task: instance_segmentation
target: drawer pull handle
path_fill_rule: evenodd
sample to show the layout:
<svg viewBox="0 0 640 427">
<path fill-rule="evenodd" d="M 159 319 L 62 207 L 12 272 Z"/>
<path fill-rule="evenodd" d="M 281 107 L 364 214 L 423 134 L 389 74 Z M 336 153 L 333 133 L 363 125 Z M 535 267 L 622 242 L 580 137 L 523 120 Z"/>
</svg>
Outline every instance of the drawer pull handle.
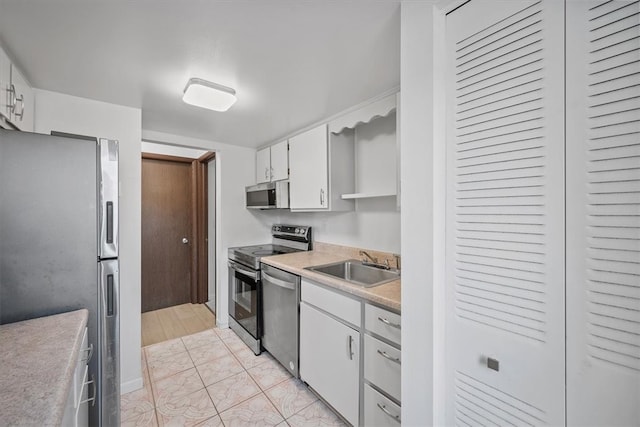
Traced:
<svg viewBox="0 0 640 427">
<path fill-rule="evenodd" d="M 84 383 L 84 385 L 88 385 L 91 384 L 93 389 L 93 397 L 87 399 L 80 402 L 80 404 L 91 402 L 91 406 L 95 406 L 95 404 L 97 393 L 97 389 L 95 379 L 93 375 L 91 375 L 91 380 Z"/>
<path fill-rule="evenodd" d="M 387 325 L 397 329 L 401 329 L 401 325 L 399 324 L 393 323 L 388 320 L 388 319 L 380 317 L 378 317 L 378 320 Z"/>
<path fill-rule="evenodd" d="M 90 344 L 89 347 L 86 348 L 81 351 L 84 352 L 88 352 L 86 358 L 83 358 L 82 361 L 83 362 L 89 363 L 92 357 L 94 349 L 93 346 L 93 344 Z"/>
<path fill-rule="evenodd" d="M 401 418 L 400 415 L 395 415 L 388 410 L 385 405 L 378 403 L 377 404 L 378 408 L 386 414 L 386 415 L 399 422 L 401 422 Z"/>
<path fill-rule="evenodd" d="M 391 361 L 400 365 L 401 364 L 401 360 L 399 358 L 395 358 L 391 356 L 385 352 L 378 349 L 377 352 L 379 354 L 383 357 Z"/>
</svg>

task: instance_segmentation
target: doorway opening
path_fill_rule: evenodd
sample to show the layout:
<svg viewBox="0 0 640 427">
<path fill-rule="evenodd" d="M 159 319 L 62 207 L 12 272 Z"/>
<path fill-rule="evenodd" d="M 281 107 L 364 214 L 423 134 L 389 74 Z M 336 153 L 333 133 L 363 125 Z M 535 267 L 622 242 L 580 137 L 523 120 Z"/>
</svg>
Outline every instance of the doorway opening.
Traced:
<svg viewBox="0 0 640 427">
<path fill-rule="evenodd" d="M 141 300 L 142 322 L 142 342 L 143 346 L 195 333 L 215 326 L 215 172 L 215 153 L 207 151 L 145 143 L 141 159 L 142 165 L 142 291 Z"/>
</svg>

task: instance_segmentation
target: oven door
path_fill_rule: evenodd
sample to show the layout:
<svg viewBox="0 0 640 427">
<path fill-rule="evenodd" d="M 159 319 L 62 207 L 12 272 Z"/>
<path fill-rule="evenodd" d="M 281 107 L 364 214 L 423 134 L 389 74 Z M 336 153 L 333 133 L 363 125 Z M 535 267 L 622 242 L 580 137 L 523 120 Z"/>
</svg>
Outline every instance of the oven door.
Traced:
<svg viewBox="0 0 640 427">
<path fill-rule="evenodd" d="M 251 269 L 229 259 L 229 315 L 247 331 L 253 338 L 258 339 L 261 335 L 261 317 L 259 311 L 260 304 L 259 301 L 261 296 L 259 290 L 259 271 Z"/>
</svg>

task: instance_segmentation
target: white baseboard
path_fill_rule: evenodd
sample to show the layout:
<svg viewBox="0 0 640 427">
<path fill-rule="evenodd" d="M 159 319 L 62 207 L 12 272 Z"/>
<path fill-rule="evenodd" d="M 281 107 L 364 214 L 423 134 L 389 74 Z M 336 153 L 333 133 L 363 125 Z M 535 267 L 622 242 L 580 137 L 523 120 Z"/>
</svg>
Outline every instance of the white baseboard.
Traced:
<svg viewBox="0 0 640 427">
<path fill-rule="evenodd" d="M 142 377 L 139 377 L 139 378 L 129 381 L 121 383 L 121 394 L 123 394 L 140 389 L 143 387 L 143 381 Z"/>
</svg>

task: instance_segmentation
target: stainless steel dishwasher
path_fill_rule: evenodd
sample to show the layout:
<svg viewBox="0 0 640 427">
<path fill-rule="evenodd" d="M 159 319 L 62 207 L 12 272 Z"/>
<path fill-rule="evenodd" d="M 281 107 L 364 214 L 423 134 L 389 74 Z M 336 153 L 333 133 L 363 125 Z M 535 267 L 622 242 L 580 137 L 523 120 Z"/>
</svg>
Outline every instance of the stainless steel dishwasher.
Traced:
<svg viewBox="0 0 640 427">
<path fill-rule="evenodd" d="M 265 264 L 261 264 L 262 280 L 263 312 L 263 329 L 262 346 L 295 377 L 299 378 L 299 324 L 298 320 L 301 277 Z"/>
</svg>

